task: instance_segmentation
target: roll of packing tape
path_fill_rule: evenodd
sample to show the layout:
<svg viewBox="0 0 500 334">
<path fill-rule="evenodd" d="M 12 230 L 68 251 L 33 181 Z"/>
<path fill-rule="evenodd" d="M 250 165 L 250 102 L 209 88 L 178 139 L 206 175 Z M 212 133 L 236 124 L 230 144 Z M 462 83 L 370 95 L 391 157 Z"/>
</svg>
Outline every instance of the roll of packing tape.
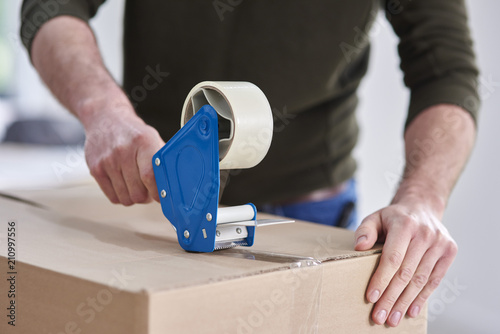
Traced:
<svg viewBox="0 0 500 334">
<path fill-rule="evenodd" d="M 270 105 L 264 93 L 254 84 L 247 82 L 213 82 L 208 81 L 197 84 L 189 93 L 184 104 L 181 117 L 181 127 L 204 105 L 208 104 L 214 108 L 218 114 L 219 122 L 219 151 L 220 169 L 250 168 L 256 165 L 264 158 L 268 151 L 272 140 L 273 128 L 273 119 Z"/>
</svg>

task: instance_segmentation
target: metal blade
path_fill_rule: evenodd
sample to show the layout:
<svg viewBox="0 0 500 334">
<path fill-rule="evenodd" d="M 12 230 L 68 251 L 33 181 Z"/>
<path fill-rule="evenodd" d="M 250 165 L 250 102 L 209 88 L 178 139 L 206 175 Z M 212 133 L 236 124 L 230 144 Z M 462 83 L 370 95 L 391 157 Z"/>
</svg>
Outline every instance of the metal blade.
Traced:
<svg viewBox="0 0 500 334">
<path fill-rule="evenodd" d="M 217 225 L 222 225 L 227 226 L 225 225 L 252 226 L 257 226 L 255 227 L 264 226 L 288 223 L 294 223 L 295 221 L 294 220 L 286 219 L 261 219 L 257 220 L 251 220 L 245 221 L 231 222 L 220 224 Z"/>
</svg>

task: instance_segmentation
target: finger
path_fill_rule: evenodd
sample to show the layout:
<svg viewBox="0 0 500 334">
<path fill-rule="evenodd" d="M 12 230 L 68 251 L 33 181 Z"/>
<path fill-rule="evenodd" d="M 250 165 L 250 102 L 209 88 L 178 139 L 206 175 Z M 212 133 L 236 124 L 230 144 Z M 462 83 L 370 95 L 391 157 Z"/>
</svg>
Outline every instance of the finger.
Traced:
<svg viewBox="0 0 500 334">
<path fill-rule="evenodd" d="M 423 256 L 415 272 L 406 288 L 402 293 L 389 315 L 388 320 L 389 325 L 393 326 L 397 326 L 401 317 L 405 315 L 408 309 L 411 304 L 426 285 L 431 274 L 439 258 L 439 249 L 434 247 L 427 250 L 427 251 Z"/>
<path fill-rule="evenodd" d="M 98 177 L 94 176 L 101 189 L 108 199 L 114 204 L 118 204 L 119 202 L 118 196 L 116 194 L 110 180 L 107 176 L 100 176 Z"/>
<path fill-rule="evenodd" d="M 418 266 L 420 261 L 425 253 L 426 249 L 419 245 L 415 246 L 412 242 L 407 251 L 403 262 L 392 278 L 390 283 L 378 301 L 373 311 L 373 316 L 380 322 L 382 319 L 379 314 L 389 315 L 387 317 L 387 323 L 392 326 L 397 326 L 406 309 L 409 305 L 411 301 L 404 304 L 404 302 L 400 300 L 400 296 L 411 281 Z M 399 303 L 400 308 L 393 307 L 398 303 Z M 402 312 L 401 308 L 404 308 L 404 312 Z"/>
<path fill-rule="evenodd" d="M 159 202 L 158 190 L 155 179 L 153 168 L 151 162 L 152 154 L 151 157 L 142 159 L 138 158 L 137 163 L 139 171 L 140 178 L 142 183 L 145 187 L 150 197 Z"/>
<path fill-rule="evenodd" d="M 130 198 L 133 203 L 147 203 L 151 201 L 148 190 L 142 182 L 140 173 L 136 161 L 136 156 L 132 159 L 126 159 L 127 163 L 122 164 L 122 172 L 123 176 Z"/>
<path fill-rule="evenodd" d="M 129 206 L 133 204 L 130 198 L 126 184 L 124 178 L 120 169 L 109 168 L 107 173 L 110 179 L 113 189 L 117 196 L 120 203 L 126 206 Z"/>
<path fill-rule="evenodd" d="M 409 309 L 409 316 L 414 317 L 418 316 L 424 305 L 430 296 L 436 289 L 445 275 L 454 260 L 454 256 L 448 256 L 446 257 L 441 257 L 437 262 L 425 286 L 415 299 Z"/>
<path fill-rule="evenodd" d="M 117 195 L 115 192 L 111 182 L 106 172 L 102 166 L 96 164 L 96 165 L 89 164 L 90 173 L 94 178 L 103 192 L 110 201 L 115 204 L 120 203 Z"/>
<path fill-rule="evenodd" d="M 403 224 L 394 224 L 387 233 L 386 240 L 382 252 L 381 259 L 376 271 L 370 281 L 367 291 L 367 299 L 372 303 L 376 303 L 381 297 L 396 273 L 399 270 L 407 252 L 411 239 L 411 232 L 405 228 Z M 383 324 L 386 320 L 388 313 L 388 309 L 378 309 L 373 315 L 373 319 L 378 324 Z"/>
<path fill-rule="evenodd" d="M 378 211 L 370 215 L 365 218 L 355 232 L 355 238 L 356 242 L 355 246 L 355 250 L 361 251 L 362 250 L 367 250 L 373 247 L 382 231 L 382 223 L 380 214 Z"/>
<path fill-rule="evenodd" d="M 140 178 L 142 182 L 147 189 L 150 197 L 159 202 L 159 198 L 158 191 L 154 174 L 152 163 L 152 157 L 165 143 L 159 138 L 155 145 L 151 145 L 146 149 L 139 150 L 137 156 L 137 165 L 139 169 Z"/>
</svg>

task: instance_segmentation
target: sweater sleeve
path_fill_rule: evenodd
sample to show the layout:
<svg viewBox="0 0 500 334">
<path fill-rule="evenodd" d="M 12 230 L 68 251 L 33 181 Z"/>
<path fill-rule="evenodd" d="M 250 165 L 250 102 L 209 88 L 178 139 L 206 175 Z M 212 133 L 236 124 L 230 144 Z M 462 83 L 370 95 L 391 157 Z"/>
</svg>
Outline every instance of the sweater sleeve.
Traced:
<svg viewBox="0 0 500 334">
<path fill-rule="evenodd" d="M 478 72 L 467 20 L 467 13 L 464 0 L 385 0 L 385 7 L 386 15 L 399 39 L 398 49 L 401 60 L 400 66 L 404 74 L 405 85 L 410 88 L 411 94 L 408 114 L 405 127 L 423 110 L 433 105 L 444 103 L 458 105 L 470 113 L 476 123 L 480 102 L 477 86 Z"/>
<path fill-rule="evenodd" d="M 36 34 L 42 25 L 51 19 L 58 16 L 67 15 L 79 18 L 87 22 L 91 18 L 96 14 L 99 7 L 105 0 L 24 0 L 21 9 L 21 25 L 20 34 L 22 42 L 27 49 L 31 57 L 31 46 Z"/>
</svg>

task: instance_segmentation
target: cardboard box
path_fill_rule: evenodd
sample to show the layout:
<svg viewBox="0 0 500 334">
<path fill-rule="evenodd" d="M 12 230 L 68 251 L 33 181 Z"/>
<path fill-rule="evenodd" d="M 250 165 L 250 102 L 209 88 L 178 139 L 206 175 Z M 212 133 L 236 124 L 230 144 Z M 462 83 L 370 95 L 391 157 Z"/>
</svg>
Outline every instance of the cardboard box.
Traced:
<svg viewBox="0 0 500 334">
<path fill-rule="evenodd" d="M 397 328 L 376 325 L 370 321 L 371 305 L 365 299 L 365 289 L 380 256 L 380 247 L 366 252 L 354 252 L 353 247 L 353 232 L 304 222 L 258 228 L 254 247 L 243 247 L 206 254 L 187 253 L 180 248 L 173 230 L 162 214 L 158 204 L 138 205 L 128 208 L 109 204 L 95 184 L 64 189 L 31 191 L 18 191 L 14 195 L 40 203 L 43 207 L 0 196 L 0 266 L 1 270 L 0 297 L 1 320 L 0 333 L 107 333 L 155 334 L 161 333 L 426 333 L 426 312 L 416 319 L 405 318 Z M 15 222 L 15 246 L 9 250 L 17 262 L 9 269 L 7 237 L 9 222 Z M 8 325 L 10 301 L 15 301 L 15 327 Z M 7 291 L 15 289 L 15 298 L 8 297 Z"/>
</svg>

